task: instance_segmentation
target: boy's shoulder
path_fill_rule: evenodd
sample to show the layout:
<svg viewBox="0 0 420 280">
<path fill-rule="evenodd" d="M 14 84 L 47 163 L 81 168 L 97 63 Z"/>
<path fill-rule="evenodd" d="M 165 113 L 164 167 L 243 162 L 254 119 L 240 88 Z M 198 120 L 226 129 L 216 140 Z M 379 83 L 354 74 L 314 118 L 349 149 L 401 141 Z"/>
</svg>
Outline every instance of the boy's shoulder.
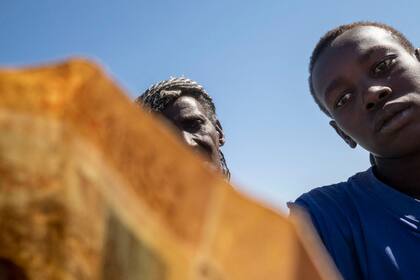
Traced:
<svg viewBox="0 0 420 280">
<path fill-rule="evenodd" d="M 373 176 L 370 168 L 366 171 L 358 173 L 348 179 L 347 181 L 316 188 L 300 196 L 290 207 L 293 213 L 293 207 L 299 207 L 304 209 L 309 215 L 321 238 L 325 241 L 331 236 L 339 236 L 345 240 L 351 240 L 356 228 L 360 228 L 359 222 L 362 215 L 366 214 L 365 207 L 369 207 L 373 198 L 369 192 L 370 186 L 372 183 L 371 177 Z"/>
<path fill-rule="evenodd" d="M 366 171 L 358 173 L 350 177 L 347 181 L 325 186 L 319 187 L 301 195 L 294 203 L 305 208 L 309 208 L 315 210 L 319 208 L 331 210 L 331 207 L 336 207 L 341 210 L 345 206 L 350 206 L 354 204 L 354 200 L 365 194 L 366 189 L 371 183 L 371 168 Z"/>
<path fill-rule="evenodd" d="M 410 280 L 414 270 L 420 269 L 416 264 L 419 256 L 419 244 L 418 234 L 420 227 L 420 206 L 419 201 L 396 190 L 382 182 L 374 174 L 370 169 L 351 177 L 345 182 L 314 189 L 299 197 L 291 207 L 291 215 L 293 215 L 294 207 L 301 207 L 307 211 L 320 238 L 345 279 L 368 279 L 371 275 L 375 275 L 375 279 L 400 279 L 402 275 L 406 275 Z M 398 255 L 393 254 L 398 251 Z"/>
<path fill-rule="evenodd" d="M 339 270 L 350 279 L 360 279 L 362 274 L 357 263 L 358 258 L 355 250 L 363 232 L 363 226 L 360 222 L 364 219 L 360 216 L 367 214 L 363 205 L 369 205 L 369 197 L 368 190 L 371 183 L 370 177 L 372 174 L 370 169 L 366 171 L 358 173 L 351 177 L 347 181 L 331 185 L 316 188 L 300 196 L 294 203 L 290 205 L 292 216 L 294 211 L 294 207 L 304 208 L 308 213 L 317 232 L 320 238 L 336 264 Z"/>
</svg>

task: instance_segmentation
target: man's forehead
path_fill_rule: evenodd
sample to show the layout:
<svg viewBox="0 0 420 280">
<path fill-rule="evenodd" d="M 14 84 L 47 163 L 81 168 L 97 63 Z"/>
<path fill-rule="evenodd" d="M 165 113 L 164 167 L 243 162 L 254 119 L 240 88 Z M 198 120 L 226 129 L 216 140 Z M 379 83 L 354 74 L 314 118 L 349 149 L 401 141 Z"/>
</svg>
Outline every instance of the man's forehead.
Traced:
<svg viewBox="0 0 420 280">
<path fill-rule="evenodd" d="M 173 104 L 176 109 L 179 110 L 180 114 L 188 114 L 199 113 L 204 110 L 202 106 L 199 101 L 195 98 L 191 96 L 181 96 Z"/>
</svg>

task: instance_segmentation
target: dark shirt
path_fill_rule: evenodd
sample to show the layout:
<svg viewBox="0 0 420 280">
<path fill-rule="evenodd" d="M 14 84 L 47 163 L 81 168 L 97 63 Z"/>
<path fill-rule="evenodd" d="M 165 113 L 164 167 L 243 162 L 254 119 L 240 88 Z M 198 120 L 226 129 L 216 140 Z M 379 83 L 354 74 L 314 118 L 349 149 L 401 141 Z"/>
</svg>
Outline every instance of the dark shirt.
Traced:
<svg viewBox="0 0 420 280">
<path fill-rule="evenodd" d="M 377 179 L 371 168 L 349 178 L 348 181 L 315 189 L 299 197 L 295 203 L 308 211 L 314 225 L 318 232 L 320 237 L 342 275 L 346 279 L 393 279 L 420 279 L 420 201 L 397 191 Z"/>
</svg>

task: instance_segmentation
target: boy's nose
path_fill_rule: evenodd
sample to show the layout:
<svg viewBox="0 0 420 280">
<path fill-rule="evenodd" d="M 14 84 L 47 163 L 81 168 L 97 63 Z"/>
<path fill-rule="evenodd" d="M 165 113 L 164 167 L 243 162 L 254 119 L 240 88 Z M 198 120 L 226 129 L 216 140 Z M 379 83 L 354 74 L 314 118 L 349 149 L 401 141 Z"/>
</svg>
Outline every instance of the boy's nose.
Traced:
<svg viewBox="0 0 420 280">
<path fill-rule="evenodd" d="M 366 95 L 364 100 L 365 102 L 365 109 L 370 110 L 376 107 L 376 105 L 384 99 L 386 99 L 392 92 L 391 88 L 384 86 L 370 86 L 367 90 Z"/>
</svg>

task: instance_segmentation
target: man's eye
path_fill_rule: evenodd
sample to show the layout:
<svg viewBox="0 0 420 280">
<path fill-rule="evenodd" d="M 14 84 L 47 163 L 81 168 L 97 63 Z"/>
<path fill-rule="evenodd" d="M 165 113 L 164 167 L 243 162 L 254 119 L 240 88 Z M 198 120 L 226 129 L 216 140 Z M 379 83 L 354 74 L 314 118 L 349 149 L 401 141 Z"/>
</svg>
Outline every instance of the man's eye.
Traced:
<svg viewBox="0 0 420 280">
<path fill-rule="evenodd" d="M 373 69 L 372 68 L 372 73 L 375 77 L 377 76 L 381 76 L 382 74 L 386 74 L 392 67 L 396 59 L 396 57 L 395 56 L 391 56 L 384 59 L 384 60 L 375 65 Z"/>
<path fill-rule="evenodd" d="M 191 132 L 193 132 L 198 131 L 201 127 L 201 125 L 203 121 L 200 119 L 187 119 L 183 121 L 182 120 L 182 125 L 184 130 Z"/>
<path fill-rule="evenodd" d="M 351 93 L 347 93 L 345 94 L 339 98 L 337 102 L 336 103 L 335 107 L 338 108 L 342 107 L 343 106 L 349 101 L 351 97 Z"/>
</svg>

